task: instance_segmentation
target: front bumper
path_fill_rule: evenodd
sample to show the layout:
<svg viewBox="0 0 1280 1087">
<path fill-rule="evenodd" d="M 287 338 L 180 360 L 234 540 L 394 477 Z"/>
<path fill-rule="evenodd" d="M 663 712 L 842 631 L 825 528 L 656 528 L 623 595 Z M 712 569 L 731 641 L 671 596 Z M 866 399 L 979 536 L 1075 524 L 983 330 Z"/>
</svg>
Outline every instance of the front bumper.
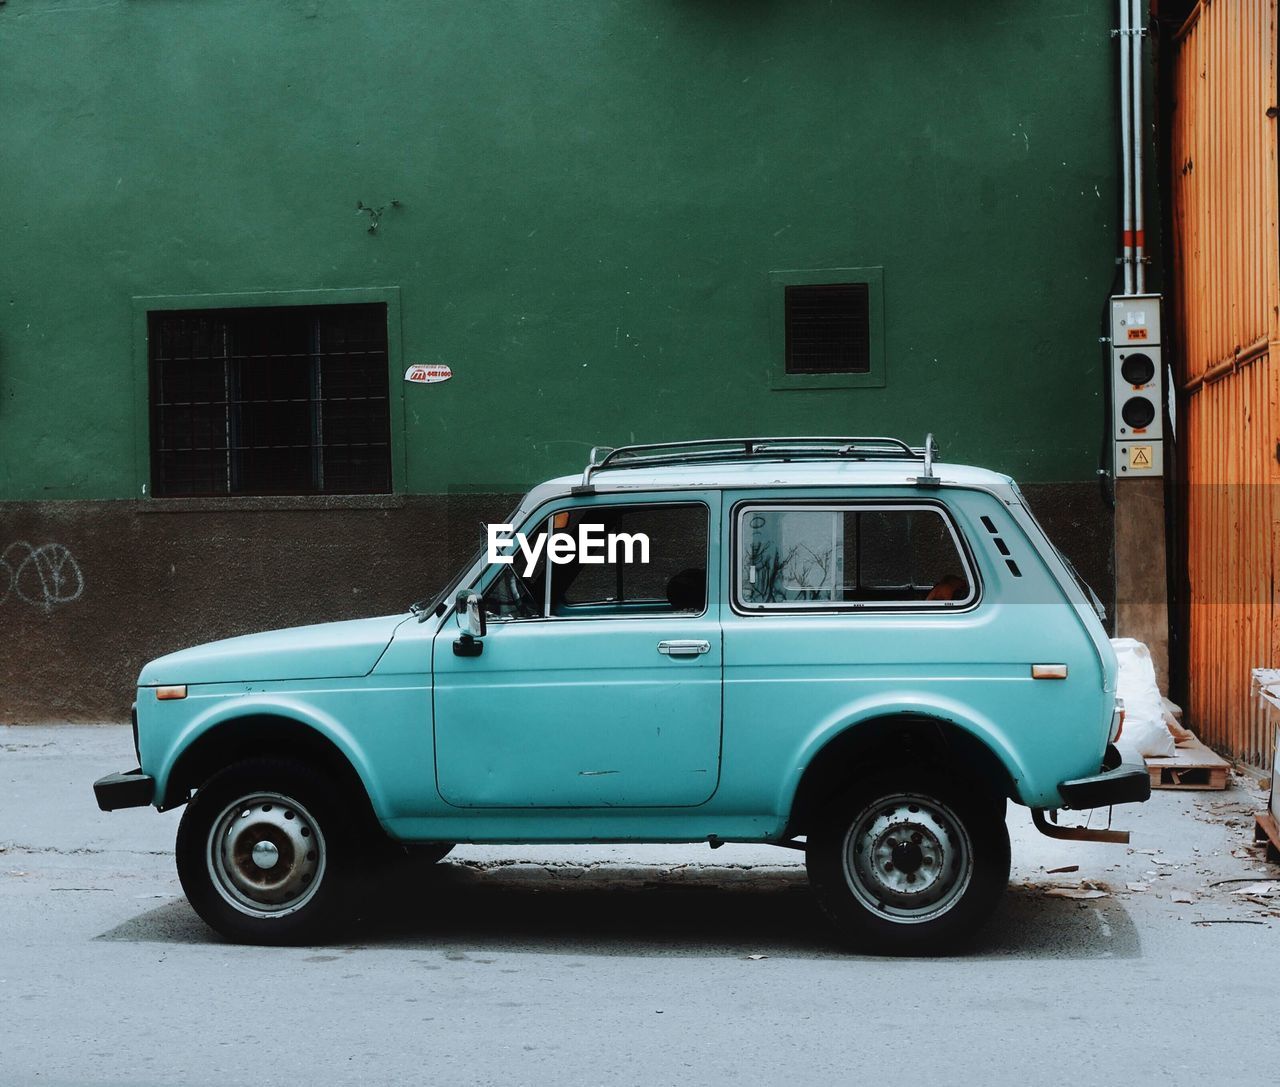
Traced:
<svg viewBox="0 0 1280 1087">
<path fill-rule="evenodd" d="M 1059 783 L 1058 790 L 1067 809 L 1089 809 L 1119 804 L 1144 802 L 1150 798 L 1151 792 L 1150 776 L 1144 764 L 1122 764 L 1120 754 L 1113 744 L 1108 744 L 1101 774 Z"/>
<path fill-rule="evenodd" d="M 107 811 L 148 805 L 153 802 L 155 782 L 152 776 L 142 773 L 140 767 L 131 771 L 107 775 L 95 781 L 93 788 L 100 810 Z"/>
</svg>

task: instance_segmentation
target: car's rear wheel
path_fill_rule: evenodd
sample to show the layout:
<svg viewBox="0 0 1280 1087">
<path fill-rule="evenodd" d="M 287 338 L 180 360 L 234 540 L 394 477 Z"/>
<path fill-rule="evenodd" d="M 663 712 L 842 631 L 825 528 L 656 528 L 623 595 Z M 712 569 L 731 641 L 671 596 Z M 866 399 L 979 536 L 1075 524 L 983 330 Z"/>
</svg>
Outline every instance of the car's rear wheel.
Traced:
<svg viewBox="0 0 1280 1087">
<path fill-rule="evenodd" d="M 219 933 L 236 942 L 271 944 L 303 943 L 321 939 L 345 916 L 357 853 L 355 827 L 340 801 L 340 788 L 319 770 L 294 760 L 260 759 L 235 764 L 214 775 L 196 791 L 180 823 L 176 847 L 178 873 L 186 895 L 198 914 Z"/>
<path fill-rule="evenodd" d="M 989 916 L 1008 883 L 1010 852 L 1002 802 L 980 789 L 964 789 L 930 774 L 903 772 L 868 776 L 832 801 L 807 840 L 806 857 L 810 880 L 818 901 L 846 942 L 861 950 L 895 954 L 943 953 L 960 949 Z"/>
</svg>

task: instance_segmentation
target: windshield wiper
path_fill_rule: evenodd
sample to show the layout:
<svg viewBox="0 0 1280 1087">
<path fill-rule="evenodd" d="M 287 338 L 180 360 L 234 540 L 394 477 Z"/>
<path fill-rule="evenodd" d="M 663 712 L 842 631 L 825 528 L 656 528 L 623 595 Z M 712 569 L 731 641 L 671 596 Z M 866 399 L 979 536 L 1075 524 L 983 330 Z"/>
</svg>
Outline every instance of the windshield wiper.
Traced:
<svg viewBox="0 0 1280 1087">
<path fill-rule="evenodd" d="M 410 604 L 408 611 L 421 622 L 425 621 L 428 616 L 433 615 L 438 616 L 442 615 L 445 609 L 444 604 L 444 599 L 447 589 L 433 597 L 425 597 Z"/>
<path fill-rule="evenodd" d="M 438 616 L 443 613 L 445 590 L 433 597 L 425 597 L 410 604 L 408 609 L 411 614 L 417 618 L 419 622 L 423 622 L 430 615 L 434 614 Z"/>
</svg>

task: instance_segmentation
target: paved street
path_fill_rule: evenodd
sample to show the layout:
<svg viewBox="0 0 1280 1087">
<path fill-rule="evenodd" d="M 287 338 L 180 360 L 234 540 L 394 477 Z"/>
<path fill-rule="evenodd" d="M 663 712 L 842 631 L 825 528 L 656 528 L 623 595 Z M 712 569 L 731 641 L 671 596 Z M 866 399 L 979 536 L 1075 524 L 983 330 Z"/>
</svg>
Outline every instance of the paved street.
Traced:
<svg viewBox="0 0 1280 1087">
<path fill-rule="evenodd" d="M 382 900 L 339 946 L 269 950 L 225 944 L 202 925 L 181 896 L 170 851 L 180 812 L 97 812 L 89 787 L 95 776 L 130 764 L 131 744 L 125 728 L 0 728 L 0 1086 L 95 1084 L 268 1085 L 530 1083 L 874 1083 L 878 1084 L 1211 1083 L 1268 1081 L 1280 1056 L 1280 908 L 1231 893 L 1247 885 L 1215 880 L 1280 877 L 1251 846 L 1256 793 L 1238 781 L 1227 793 L 1157 793 L 1149 805 L 1116 818 L 1135 833 L 1132 847 L 1054 842 L 1036 835 L 1023 808 L 1010 810 L 1015 864 L 1010 893 L 976 949 L 961 958 L 904 961 L 845 955 L 834 948 L 806 888 L 800 854 L 766 847 L 463 847 L 436 871 L 416 871 L 378 892 Z M 1101 898 L 1055 898 L 1053 887 L 1070 894 L 1101 889 Z M 1080 871 L 1051 876 L 1046 870 L 1072 864 Z"/>
</svg>

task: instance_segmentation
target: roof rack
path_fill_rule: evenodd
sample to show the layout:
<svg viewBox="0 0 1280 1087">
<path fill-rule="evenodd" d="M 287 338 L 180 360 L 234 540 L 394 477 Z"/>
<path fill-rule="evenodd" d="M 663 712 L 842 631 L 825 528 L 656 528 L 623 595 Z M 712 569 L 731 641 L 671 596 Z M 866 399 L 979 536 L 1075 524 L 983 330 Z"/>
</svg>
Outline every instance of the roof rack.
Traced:
<svg viewBox="0 0 1280 1087">
<path fill-rule="evenodd" d="M 933 481 L 932 462 L 937 448 L 931 433 L 922 447 L 913 447 L 899 439 L 881 436 L 821 437 L 802 436 L 714 439 L 609 447 L 593 447 L 580 484 L 582 488 L 590 487 L 593 475 L 605 469 L 611 470 L 693 463 L 747 460 L 756 458 L 777 460 L 849 458 L 855 460 L 884 459 L 907 459 L 923 461 L 924 472 L 919 481 Z"/>
</svg>

